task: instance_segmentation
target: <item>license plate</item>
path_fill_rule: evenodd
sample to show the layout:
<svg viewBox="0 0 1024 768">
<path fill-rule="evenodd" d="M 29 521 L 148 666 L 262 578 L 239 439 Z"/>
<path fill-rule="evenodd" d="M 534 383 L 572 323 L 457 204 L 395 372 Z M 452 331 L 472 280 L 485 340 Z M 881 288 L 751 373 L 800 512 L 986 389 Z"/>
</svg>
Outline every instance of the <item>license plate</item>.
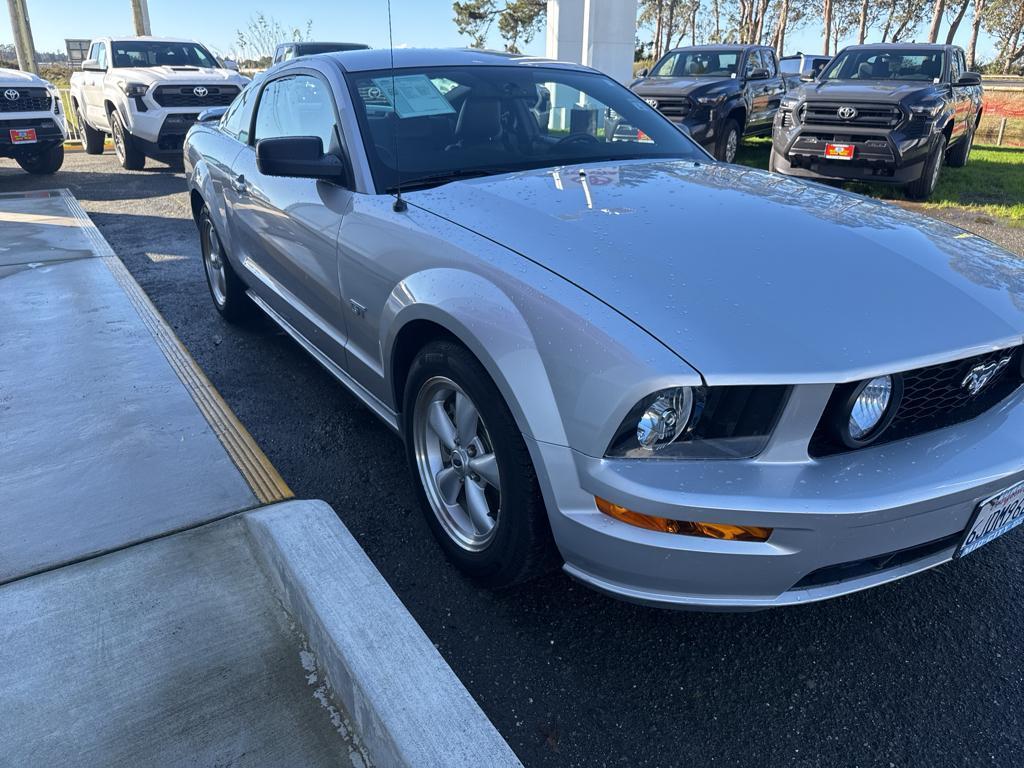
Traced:
<svg viewBox="0 0 1024 768">
<path fill-rule="evenodd" d="M 27 129 L 10 129 L 10 139 L 13 144 L 18 144 L 37 143 L 37 134 L 35 128 L 29 128 Z"/>
<path fill-rule="evenodd" d="M 825 158 L 830 159 L 849 160 L 853 159 L 855 146 L 852 144 L 848 144 L 826 143 L 825 150 Z"/>
<path fill-rule="evenodd" d="M 957 556 L 962 557 L 1006 533 L 1024 522 L 1024 482 L 1017 484 L 980 504 L 958 552 Z"/>
</svg>

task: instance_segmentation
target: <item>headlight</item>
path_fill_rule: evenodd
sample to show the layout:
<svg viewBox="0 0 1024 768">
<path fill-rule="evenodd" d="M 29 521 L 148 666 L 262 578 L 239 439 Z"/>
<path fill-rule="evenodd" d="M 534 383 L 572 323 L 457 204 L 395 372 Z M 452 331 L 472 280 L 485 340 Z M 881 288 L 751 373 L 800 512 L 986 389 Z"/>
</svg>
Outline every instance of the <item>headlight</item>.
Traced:
<svg viewBox="0 0 1024 768">
<path fill-rule="evenodd" d="M 721 103 L 727 98 L 725 93 L 712 96 L 701 96 L 696 98 L 697 103 L 703 106 L 716 106 Z"/>
<path fill-rule="evenodd" d="M 710 459 L 748 458 L 759 454 L 765 446 L 790 389 L 784 386 L 732 386 L 728 387 L 677 387 L 658 391 L 640 401 L 622 421 L 606 452 L 609 457 L 638 458 Z"/>
<path fill-rule="evenodd" d="M 780 107 L 783 109 L 795 110 L 799 104 L 799 99 L 786 97 L 780 103 Z"/>
<path fill-rule="evenodd" d="M 148 90 L 147 84 L 129 82 L 127 81 L 120 81 L 119 86 L 128 97 L 133 98 L 140 98 L 144 96 Z"/>
<path fill-rule="evenodd" d="M 927 103 L 910 106 L 910 110 L 914 116 L 926 118 L 930 119 L 936 117 L 942 110 L 944 106 L 943 102 L 931 102 Z"/>
</svg>

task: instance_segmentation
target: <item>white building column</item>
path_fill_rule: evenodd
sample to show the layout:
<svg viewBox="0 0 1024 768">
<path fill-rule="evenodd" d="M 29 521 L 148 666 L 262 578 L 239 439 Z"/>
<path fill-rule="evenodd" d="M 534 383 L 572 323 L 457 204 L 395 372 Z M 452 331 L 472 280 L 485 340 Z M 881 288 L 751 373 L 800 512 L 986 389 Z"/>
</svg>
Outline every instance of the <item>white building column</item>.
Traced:
<svg viewBox="0 0 1024 768">
<path fill-rule="evenodd" d="M 636 30 L 637 0 L 547 0 L 546 57 L 592 66 L 625 84 L 631 81 Z"/>
</svg>

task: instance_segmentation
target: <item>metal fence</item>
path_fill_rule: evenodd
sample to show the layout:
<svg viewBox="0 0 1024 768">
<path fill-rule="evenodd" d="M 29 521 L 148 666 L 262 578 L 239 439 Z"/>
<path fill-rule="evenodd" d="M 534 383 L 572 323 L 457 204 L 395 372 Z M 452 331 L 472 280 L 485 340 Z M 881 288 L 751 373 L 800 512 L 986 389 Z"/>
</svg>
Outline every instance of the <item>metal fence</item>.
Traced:
<svg viewBox="0 0 1024 768">
<path fill-rule="evenodd" d="M 76 113 L 72 106 L 70 91 L 69 89 L 61 89 L 60 93 L 69 132 L 69 141 L 79 142 L 83 140 L 81 129 L 78 123 L 78 118 Z"/>
</svg>

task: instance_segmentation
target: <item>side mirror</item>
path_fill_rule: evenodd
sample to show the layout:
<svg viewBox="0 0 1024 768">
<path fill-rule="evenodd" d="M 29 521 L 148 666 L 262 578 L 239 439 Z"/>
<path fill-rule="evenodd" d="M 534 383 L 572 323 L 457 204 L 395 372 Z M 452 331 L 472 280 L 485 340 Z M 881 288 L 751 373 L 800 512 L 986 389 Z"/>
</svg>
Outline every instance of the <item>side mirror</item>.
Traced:
<svg viewBox="0 0 1024 768">
<path fill-rule="evenodd" d="M 748 76 L 747 75 L 747 80 L 763 80 L 768 79 L 769 73 L 767 69 L 763 68 L 757 68 L 752 70 Z"/>
<path fill-rule="evenodd" d="M 348 170 L 344 160 L 334 155 L 323 154 L 322 140 L 318 137 L 306 136 L 284 137 L 259 140 L 256 145 L 256 157 L 258 170 L 265 176 L 310 178 L 340 181 L 347 178 Z"/>
<path fill-rule="evenodd" d="M 225 107 L 216 107 L 207 109 L 199 113 L 197 118 L 197 122 L 202 123 L 219 121 L 227 111 L 229 107 L 223 106 Z"/>
<path fill-rule="evenodd" d="M 649 72 L 648 68 L 644 67 L 639 70 L 636 75 L 637 78 L 643 78 L 648 76 Z"/>
<path fill-rule="evenodd" d="M 963 73 L 955 85 L 960 86 L 977 86 L 982 84 L 982 76 L 978 73 L 969 71 Z"/>
<path fill-rule="evenodd" d="M 223 68 L 233 71 L 238 72 L 239 70 L 239 66 L 236 61 L 229 59 L 225 59 L 223 62 Z"/>
<path fill-rule="evenodd" d="M 82 62 L 81 67 L 81 71 L 105 72 L 107 68 L 100 66 L 100 65 L 97 59 L 87 59 Z"/>
</svg>

